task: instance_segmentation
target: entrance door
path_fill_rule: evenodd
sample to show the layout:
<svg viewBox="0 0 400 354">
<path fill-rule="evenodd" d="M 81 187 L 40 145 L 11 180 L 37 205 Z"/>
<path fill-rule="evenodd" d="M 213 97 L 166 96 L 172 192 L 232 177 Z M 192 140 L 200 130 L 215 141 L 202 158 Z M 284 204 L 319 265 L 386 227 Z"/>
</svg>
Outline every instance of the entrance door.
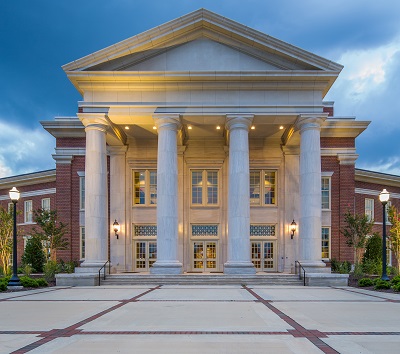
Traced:
<svg viewBox="0 0 400 354">
<path fill-rule="evenodd" d="M 192 244 L 192 267 L 193 271 L 204 272 L 208 272 L 217 271 L 217 241 L 194 241 Z"/>
<path fill-rule="evenodd" d="M 251 241 L 251 255 L 252 261 L 257 271 L 261 272 L 262 271 L 269 272 L 276 271 L 276 262 L 275 258 L 276 248 L 276 241 Z"/>
<path fill-rule="evenodd" d="M 149 271 L 149 269 L 156 260 L 157 258 L 157 241 L 135 241 L 135 270 L 140 272 L 144 272 Z"/>
</svg>

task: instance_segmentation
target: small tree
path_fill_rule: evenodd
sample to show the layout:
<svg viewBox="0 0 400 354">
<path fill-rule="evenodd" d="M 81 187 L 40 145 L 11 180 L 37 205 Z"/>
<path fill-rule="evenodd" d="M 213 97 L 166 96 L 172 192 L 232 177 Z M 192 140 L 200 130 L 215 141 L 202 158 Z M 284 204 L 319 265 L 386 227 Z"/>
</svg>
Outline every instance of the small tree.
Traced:
<svg viewBox="0 0 400 354">
<path fill-rule="evenodd" d="M 367 215 L 351 214 L 349 210 L 348 212 L 344 214 L 344 220 L 346 225 L 342 231 L 341 229 L 341 233 L 345 236 L 347 245 L 354 248 L 354 261 L 356 265 L 361 263 L 365 247 L 366 240 L 367 236 L 371 233 L 373 225 L 373 221 L 369 221 Z"/>
<path fill-rule="evenodd" d="M 29 238 L 26 244 L 26 246 L 21 260 L 24 265 L 31 265 L 36 272 L 43 272 L 43 266 L 46 261 L 46 257 L 44 252 L 41 238 L 37 236 L 32 236 L 34 237 Z"/>
<path fill-rule="evenodd" d="M 67 231 L 67 225 L 57 220 L 57 210 L 51 210 L 39 209 L 34 212 L 34 220 L 41 229 L 41 230 L 34 229 L 34 236 L 38 237 L 44 241 L 46 252 L 48 259 L 55 261 L 56 259 L 56 252 L 59 250 L 66 250 L 69 246 L 69 242 L 63 237 Z"/>
<path fill-rule="evenodd" d="M 393 253 L 395 257 L 397 262 L 397 266 L 398 274 L 400 274 L 400 214 L 397 209 L 393 206 L 391 206 L 388 210 L 388 219 L 391 224 L 391 227 L 389 232 L 388 239 L 390 243 L 390 248 Z"/>
<path fill-rule="evenodd" d="M 12 251 L 13 239 L 13 214 L 9 212 L 2 207 L 0 207 L 0 267 L 4 274 L 9 274 L 10 270 L 10 263 Z"/>
</svg>

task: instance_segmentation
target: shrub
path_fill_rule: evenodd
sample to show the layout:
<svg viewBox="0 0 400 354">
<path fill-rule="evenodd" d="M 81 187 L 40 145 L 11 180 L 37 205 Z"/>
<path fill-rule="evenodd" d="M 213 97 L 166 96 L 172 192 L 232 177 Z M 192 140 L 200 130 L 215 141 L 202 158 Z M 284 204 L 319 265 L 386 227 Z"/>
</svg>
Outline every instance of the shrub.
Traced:
<svg viewBox="0 0 400 354">
<path fill-rule="evenodd" d="M 392 288 L 394 291 L 399 292 L 400 290 L 400 283 L 398 283 L 394 285 L 393 284 Z"/>
<path fill-rule="evenodd" d="M 392 285 L 396 285 L 400 284 L 400 276 L 394 276 L 396 277 L 392 278 L 391 283 Z"/>
<path fill-rule="evenodd" d="M 362 287 L 366 287 L 374 285 L 374 281 L 372 279 L 368 278 L 363 278 L 358 281 L 358 286 Z"/>
<path fill-rule="evenodd" d="M 43 272 L 44 262 L 45 264 L 46 258 L 43 249 L 42 241 L 39 237 L 35 236 L 29 238 L 26 245 L 24 252 L 21 259 L 24 265 L 28 264 L 32 266 L 36 272 Z"/>
<path fill-rule="evenodd" d="M 333 273 L 347 274 L 350 272 L 351 268 L 351 263 L 348 261 L 341 262 L 334 259 L 332 259 L 331 262 L 331 269 Z"/>
<path fill-rule="evenodd" d="M 20 276 L 20 281 L 24 288 L 25 287 L 31 287 L 35 288 L 39 286 L 36 280 L 27 276 L 22 276 L 21 278 Z"/>
<path fill-rule="evenodd" d="M 366 274 L 374 275 L 378 275 L 382 273 L 382 262 L 374 259 L 364 259 L 364 261 L 362 264 L 362 271 Z"/>
<path fill-rule="evenodd" d="M 386 289 L 390 289 L 391 285 L 389 281 L 385 281 L 385 280 L 380 279 L 378 280 L 377 280 L 374 288 L 375 290 Z"/>
<path fill-rule="evenodd" d="M 33 269 L 31 265 L 29 264 L 27 264 L 23 266 L 22 269 L 21 268 L 23 274 L 29 277 L 32 273 Z"/>
<path fill-rule="evenodd" d="M 43 287 L 47 287 L 48 285 L 47 281 L 43 278 L 39 278 L 37 279 L 36 280 L 37 284 L 38 282 L 38 286 Z"/>
<path fill-rule="evenodd" d="M 61 259 L 59 264 L 58 265 L 58 273 L 73 273 L 75 269 L 76 265 L 77 264 L 73 261 L 65 262 Z"/>
<path fill-rule="evenodd" d="M 10 278 L 11 277 L 8 276 L 0 278 L 0 291 L 4 291 L 8 289 L 7 288 L 8 282 Z"/>
<path fill-rule="evenodd" d="M 367 239 L 366 244 L 365 252 L 363 258 L 363 262 L 368 261 L 382 262 L 382 239 L 379 234 L 380 233 L 374 233 L 372 236 Z"/>
<path fill-rule="evenodd" d="M 57 274 L 59 269 L 57 262 L 53 260 L 49 260 L 44 266 L 44 277 L 46 281 L 51 282 L 49 281 L 54 281 L 55 277 L 55 274 Z"/>
</svg>

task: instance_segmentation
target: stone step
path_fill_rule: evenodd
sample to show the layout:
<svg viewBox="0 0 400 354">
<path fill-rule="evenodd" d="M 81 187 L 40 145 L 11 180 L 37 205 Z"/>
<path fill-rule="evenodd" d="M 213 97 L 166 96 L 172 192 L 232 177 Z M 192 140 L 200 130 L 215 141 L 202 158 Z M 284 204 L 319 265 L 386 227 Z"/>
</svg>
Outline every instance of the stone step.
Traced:
<svg viewBox="0 0 400 354">
<path fill-rule="evenodd" d="M 299 279 L 297 275 L 291 274 L 268 274 L 246 275 L 205 274 L 187 274 L 187 273 L 180 275 L 162 275 L 130 273 L 121 273 L 119 274 L 115 274 L 107 275 L 105 280 L 101 279 L 101 285 L 146 285 L 150 284 L 163 285 L 243 285 L 281 285 L 296 286 L 303 285 L 303 281 Z"/>
</svg>

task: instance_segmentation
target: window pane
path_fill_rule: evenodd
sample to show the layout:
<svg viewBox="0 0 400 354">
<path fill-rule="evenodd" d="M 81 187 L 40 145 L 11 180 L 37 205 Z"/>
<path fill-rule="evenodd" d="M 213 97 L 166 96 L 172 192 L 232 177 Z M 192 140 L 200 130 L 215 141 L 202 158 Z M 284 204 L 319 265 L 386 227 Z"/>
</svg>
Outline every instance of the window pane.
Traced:
<svg viewBox="0 0 400 354">
<path fill-rule="evenodd" d="M 218 204 L 218 172 L 216 171 L 207 171 L 207 190 L 208 198 L 207 196 L 208 204 Z"/>
<path fill-rule="evenodd" d="M 366 198 L 365 201 L 365 215 L 367 215 L 369 221 L 373 220 L 374 218 L 374 200 L 372 199 Z"/>
<path fill-rule="evenodd" d="M 134 172 L 134 204 L 145 204 L 145 171 L 136 171 L 138 172 Z"/>
<path fill-rule="evenodd" d="M 50 198 L 46 198 L 42 199 L 42 209 L 46 210 L 50 210 Z"/>
<path fill-rule="evenodd" d="M 250 204 L 256 205 L 260 205 L 260 171 L 250 171 Z"/>
<path fill-rule="evenodd" d="M 157 175 L 156 171 L 150 171 L 150 204 L 157 204 Z"/>
<path fill-rule="evenodd" d="M 202 177 L 202 171 L 192 171 L 192 204 L 202 204 L 202 188 L 203 184 Z"/>
<path fill-rule="evenodd" d="M 85 227 L 81 227 L 80 229 L 81 239 L 81 259 L 84 259 L 85 257 Z"/>
<path fill-rule="evenodd" d="M 85 209 L 85 177 L 80 177 L 80 209 L 83 210 Z"/>
<path fill-rule="evenodd" d="M 324 209 L 329 209 L 330 207 L 330 202 L 329 198 L 330 194 L 329 182 L 330 182 L 329 178 L 322 178 L 321 181 L 321 194 L 322 198 L 321 203 L 321 208 Z"/>
<path fill-rule="evenodd" d="M 25 223 L 32 222 L 32 201 L 25 201 L 24 205 L 25 207 Z"/>
<path fill-rule="evenodd" d="M 275 172 L 267 171 L 265 171 L 264 176 L 264 201 L 265 205 L 275 204 Z"/>
<path fill-rule="evenodd" d="M 324 227 L 322 228 L 321 237 L 321 244 L 322 258 L 324 259 L 328 259 L 330 258 L 329 251 L 329 228 Z"/>
</svg>

